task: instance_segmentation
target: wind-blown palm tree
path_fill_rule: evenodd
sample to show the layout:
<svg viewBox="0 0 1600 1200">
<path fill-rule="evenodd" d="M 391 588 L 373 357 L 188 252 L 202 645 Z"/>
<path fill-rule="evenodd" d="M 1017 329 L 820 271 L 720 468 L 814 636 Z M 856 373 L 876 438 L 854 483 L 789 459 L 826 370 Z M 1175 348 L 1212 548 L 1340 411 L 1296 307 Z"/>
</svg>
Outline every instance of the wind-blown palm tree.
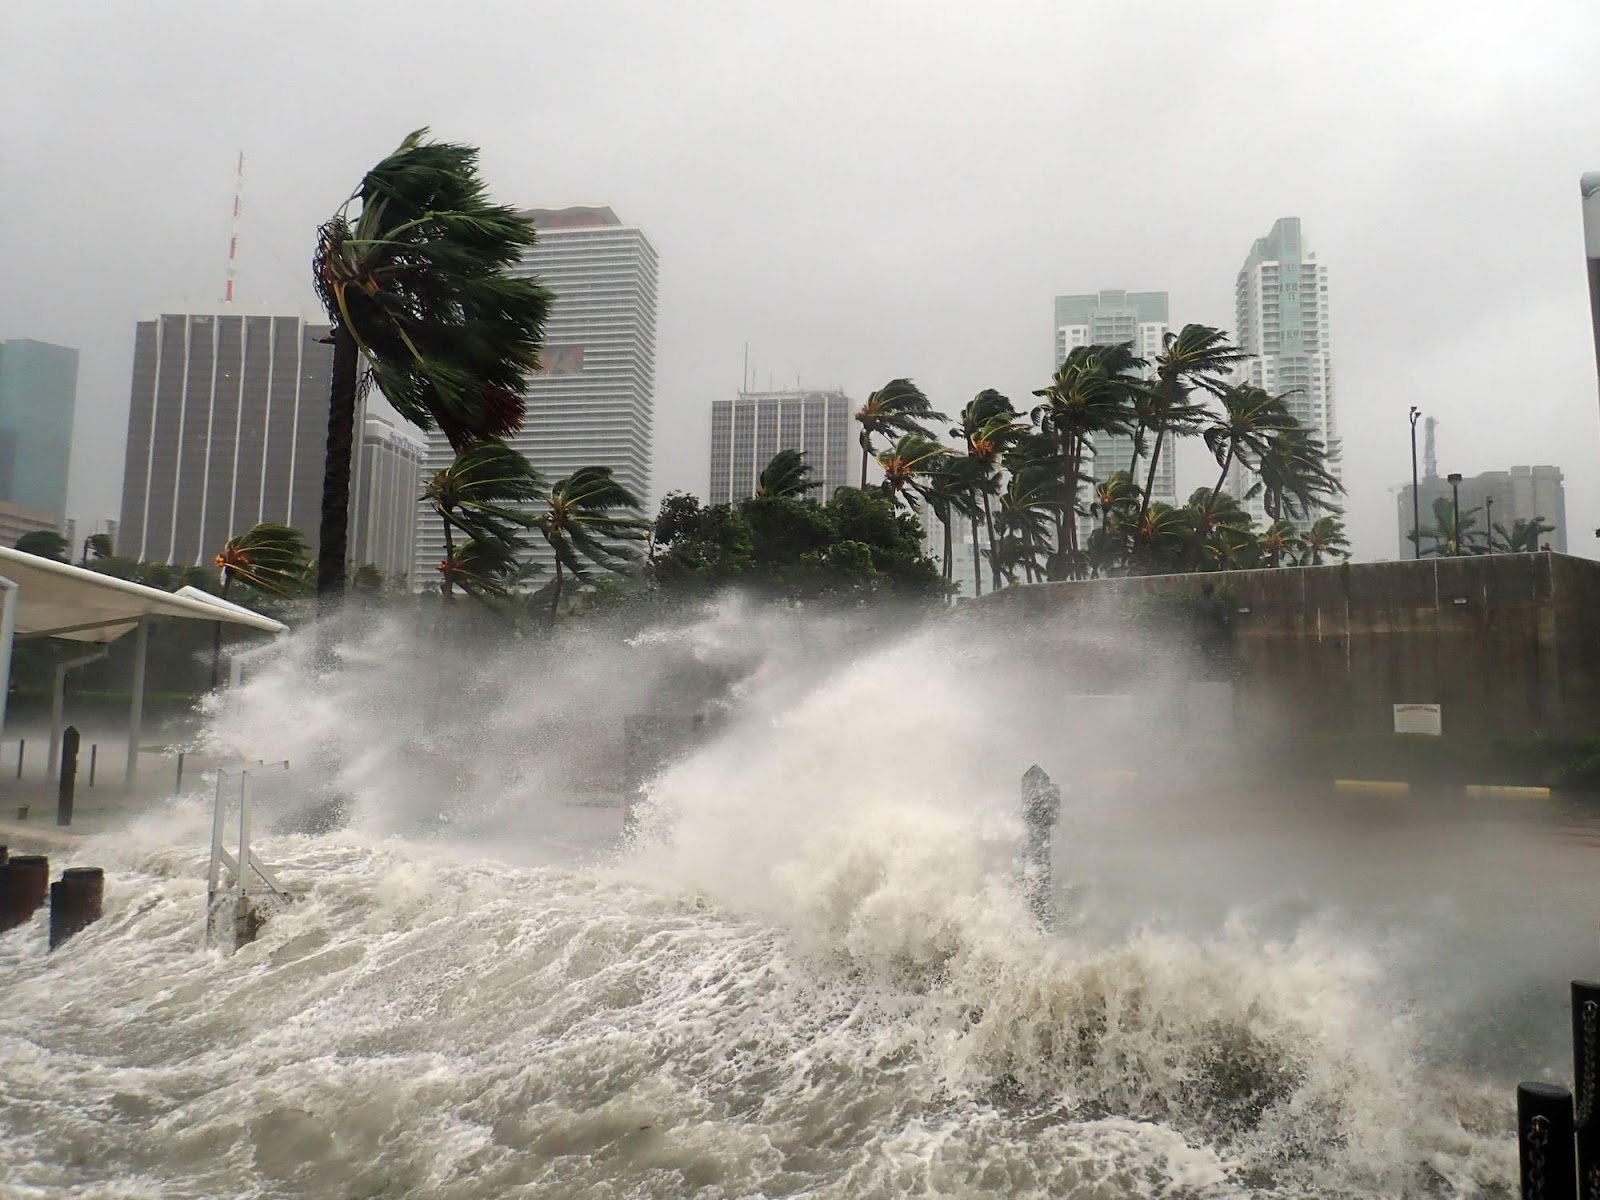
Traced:
<svg viewBox="0 0 1600 1200">
<path fill-rule="evenodd" d="M 69 546 L 66 538 L 52 530 L 26 532 L 19 536 L 14 543 L 14 548 L 21 552 L 61 562 L 66 562 Z"/>
<path fill-rule="evenodd" d="M 235 579 L 271 596 L 284 597 L 292 595 L 304 588 L 310 565 L 304 536 L 298 529 L 275 523 L 259 523 L 248 530 L 229 539 L 214 557 L 213 564 L 220 572 L 220 594 L 225 600 Z M 220 682 L 220 661 L 222 637 L 222 622 L 218 621 L 214 630 L 211 686 L 214 690 Z"/>
<path fill-rule="evenodd" d="M 482 438 L 505 436 L 521 427 L 527 378 L 537 370 L 550 294 L 538 281 L 508 273 L 537 240 L 532 220 L 510 208 L 489 203 L 478 170 L 475 147 L 425 141 L 426 130 L 418 130 L 366 174 L 357 190 L 320 229 L 314 264 L 314 284 L 332 322 L 333 365 L 317 573 L 317 594 L 332 604 L 343 594 L 354 415 L 361 387 L 373 381 L 404 418 L 425 430 L 438 427 L 457 451 Z"/>
<path fill-rule="evenodd" d="M 799 497 L 822 486 L 821 482 L 813 479 L 811 467 L 805 460 L 804 452 L 796 449 L 785 449 L 777 452 L 760 474 L 755 492 L 756 497 Z"/>
<path fill-rule="evenodd" d="M 534 523 L 555 553 L 555 570 L 550 613 L 552 623 L 558 614 L 565 572 L 569 571 L 581 582 L 586 579 L 589 564 L 613 572 L 623 570 L 637 558 L 637 551 L 626 543 L 643 539 L 650 523 L 639 516 L 640 500 L 613 476 L 609 467 L 588 466 L 552 484 Z"/>
<path fill-rule="evenodd" d="M 114 554 L 114 549 L 111 537 L 106 533 L 96 533 L 89 536 L 84 540 L 80 565 L 86 566 L 92 561 L 97 561 L 111 558 Z"/>
<path fill-rule="evenodd" d="M 996 538 L 992 501 L 999 491 L 999 464 L 1006 451 L 1027 428 L 1018 418 L 1018 414 L 1010 399 L 993 389 L 984 389 L 960 411 L 958 425 L 950 431 L 950 436 L 960 438 L 966 446 L 967 456 L 980 466 L 973 474 L 974 491 L 981 505 L 988 542 L 992 546 Z M 999 565 L 991 561 L 992 586 L 997 590 L 1001 581 Z"/>
<path fill-rule="evenodd" d="M 1279 567 L 1286 558 L 1292 561 L 1296 554 L 1304 548 L 1304 544 L 1294 524 L 1283 520 L 1274 520 L 1257 538 L 1257 545 L 1260 551 L 1267 556 L 1269 567 Z"/>
<path fill-rule="evenodd" d="M 862 452 L 861 489 L 866 489 L 868 459 L 873 453 L 874 437 L 916 433 L 929 436 L 924 423 L 945 419 L 944 414 L 933 409 L 926 396 L 909 379 L 897 378 L 871 394 L 855 414 L 855 421 L 860 425 L 859 442 Z"/>
<path fill-rule="evenodd" d="M 1127 471 L 1118 471 L 1093 485 L 1088 515 L 1099 524 L 1091 530 L 1087 550 L 1091 570 L 1100 575 L 1107 575 L 1128 559 L 1131 534 L 1139 519 L 1141 508 L 1141 492 Z"/>
<path fill-rule="evenodd" d="M 1022 566 L 1029 582 L 1036 580 L 1043 573 L 1043 562 L 1050 545 L 1050 528 L 1061 507 L 1059 481 L 1051 465 L 1042 464 L 1031 466 L 1021 465 L 1012 472 L 999 496 L 995 523 L 998 539 L 1016 538 L 1025 552 L 1021 556 L 1007 555 L 1007 561 Z"/>
<path fill-rule="evenodd" d="M 1546 533 L 1554 532 L 1554 526 L 1546 522 L 1542 517 L 1537 516 L 1531 519 L 1516 518 L 1509 529 L 1502 524 L 1495 524 L 1490 540 L 1492 551 L 1509 553 L 1532 552 L 1539 548 L 1539 539 Z"/>
<path fill-rule="evenodd" d="M 918 478 L 928 474 L 941 464 L 951 453 L 948 447 L 923 432 L 909 432 L 904 434 L 890 447 L 878 455 L 878 462 L 884 473 L 883 491 L 895 505 L 904 500 L 908 507 L 915 508 Z"/>
<path fill-rule="evenodd" d="M 1350 543 L 1342 523 L 1337 516 L 1329 515 L 1318 518 L 1301 534 L 1301 542 L 1310 566 L 1322 565 L 1325 556 L 1337 556 L 1348 560 Z"/>
<path fill-rule="evenodd" d="M 1049 386 L 1033 393 L 1044 401 L 1031 412 L 1034 424 L 1054 441 L 1060 466 L 1063 505 L 1057 514 L 1057 558 L 1076 574 L 1078 554 L 1076 521 L 1079 485 L 1084 476 L 1083 462 L 1094 433 L 1119 434 L 1130 433 L 1137 418 L 1131 402 L 1140 385 L 1139 373 L 1146 363 L 1133 353 L 1130 342 L 1109 346 L 1074 347 L 1056 371 Z"/>
<path fill-rule="evenodd" d="M 1147 385 L 1139 408 L 1140 424 L 1134 436 L 1134 462 L 1142 452 L 1142 431 L 1149 430 L 1156 433 L 1140 508 L 1141 518 L 1147 509 L 1167 436 L 1193 435 L 1204 427 L 1207 409 L 1192 398 L 1196 388 L 1217 396 L 1226 388 L 1229 371 L 1247 356 L 1230 343 L 1225 331 L 1199 324 L 1188 324 L 1176 333 L 1165 333 L 1161 350 L 1154 359 L 1155 376 Z"/>
<path fill-rule="evenodd" d="M 1254 466 L 1258 481 L 1252 490 L 1261 492 L 1266 514 L 1274 520 L 1302 521 L 1318 510 L 1332 508 L 1331 498 L 1343 491 L 1339 481 L 1327 470 L 1325 446 L 1291 417 L 1288 425 L 1268 431 L 1265 447 Z"/>
<path fill-rule="evenodd" d="M 1419 530 L 1419 537 L 1433 538 L 1433 545 L 1421 552 L 1425 555 L 1446 556 L 1483 553 L 1482 549 L 1473 545 L 1479 509 L 1475 508 L 1458 512 L 1451 497 L 1440 496 L 1435 498 L 1432 505 L 1433 525 Z"/>
<path fill-rule="evenodd" d="M 503 594 L 510 587 L 510 573 L 503 564 L 517 562 L 517 551 L 522 548 L 524 531 L 533 527 L 536 519 L 531 507 L 544 496 L 539 478 L 524 456 L 500 440 L 487 440 L 460 452 L 449 466 L 431 476 L 420 499 L 441 518 L 446 553 L 439 566 L 442 596 L 447 603 L 452 601 L 457 582 L 469 593 Z M 457 551 L 457 533 L 466 541 L 482 544 L 468 556 L 472 570 L 467 570 Z M 494 587 L 480 586 L 485 578 L 494 580 Z M 488 570 L 494 563 L 502 563 L 502 569 Z"/>
<path fill-rule="evenodd" d="M 1237 460 L 1253 467 L 1266 450 L 1274 433 L 1290 427 L 1295 422 L 1281 395 L 1275 396 L 1253 385 L 1244 384 L 1225 388 L 1218 397 L 1222 411 L 1211 416 L 1203 434 L 1204 441 L 1221 468 L 1217 482 L 1211 492 L 1213 504 L 1224 487 L 1229 472 Z"/>
</svg>

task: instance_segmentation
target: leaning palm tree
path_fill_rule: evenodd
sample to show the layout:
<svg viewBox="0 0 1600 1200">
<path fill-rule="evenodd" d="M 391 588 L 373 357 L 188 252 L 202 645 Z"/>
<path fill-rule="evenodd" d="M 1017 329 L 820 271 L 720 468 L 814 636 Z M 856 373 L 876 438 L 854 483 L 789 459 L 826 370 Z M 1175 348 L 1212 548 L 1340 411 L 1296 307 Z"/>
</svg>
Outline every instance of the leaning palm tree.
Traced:
<svg viewBox="0 0 1600 1200">
<path fill-rule="evenodd" d="M 26 532 L 17 538 L 13 548 L 21 552 L 66 563 L 69 546 L 67 539 L 57 532 L 50 530 Z"/>
<path fill-rule="evenodd" d="M 444 557 L 437 566 L 441 579 L 441 592 L 450 599 L 457 588 L 480 602 L 490 597 L 506 597 L 526 574 L 527 568 L 518 558 L 519 545 L 487 536 L 468 536 L 458 542 L 450 538 Z"/>
<path fill-rule="evenodd" d="M 960 411 L 958 425 L 950 431 L 952 437 L 958 437 L 966 444 L 967 456 L 979 465 L 973 471 L 974 493 L 980 501 L 988 540 L 991 546 L 996 538 L 992 501 L 999 491 L 999 465 L 1006 451 L 1028 427 L 1017 419 L 1019 415 L 1009 398 L 993 389 L 984 389 Z M 999 564 L 991 561 L 992 586 L 997 590 L 1000 584 Z"/>
<path fill-rule="evenodd" d="M 995 523 L 998 539 L 1016 538 L 1025 552 L 1019 556 L 1008 556 L 1013 565 L 1021 565 L 1029 583 L 1040 577 L 1050 545 L 1050 527 L 1061 506 L 1059 480 L 1051 464 L 1021 466 L 1010 474 L 1005 489 L 999 494 Z"/>
<path fill-rule="evenodd" d="M 1281 565 L 1286 558 L 1292 560 L 1296 554 L 1305 547 L 1297 528 L 1290 522 L 1276 519 L 1256 539 L 1258 550 L 1267 557 L 1268 565 L 1275 568 Z"/>
<path fill-rule="evenodd" d="M 902 435 L 895 444 L 878 455 L 878 462 L 884 473 L 883 490 L 893 504 L 898 505 L 903 499 L 908 507 L 916 508 L 917 482 L 939 466 L 951 453 L 947 446 L 922 432 L 909 432 Z"/>
<path fill-rule="evenodd" d="M 82 548 L 82 553 L 80 564 L 86 566 L 92 561 L 99 561 L 113 557 L 114 549 L 111 537 L 106 533 L 96 533 L 85 538 Z"/>
<path fill-rule="evenodd" d="M 304 588 L 310 564 L 304 536 L 299 530 L 280 524 L 263 522 L 227 540 L 212 562 L 220 574 L 220 594 L 225 600 L 235 580 L 269 595 L 279 597 L 291 596 Z M 215 689 L 219 685 L 223 622 L 217 621 L 214 630 L 211 687 Z"/>
<path fill-rule="evenodd" d="M 550 294 L 537 280 L 509 274 L 537 239 L 532 220 L 510 208 L 489 203 L 478 169 L 475 147 L 423 141 L 427 130 L 418 130 L 366 174 L 358 188 L 319 230 L 313 280 L 332 324 L 333 361 L 317 575 L 317 594 L 332 604 L 343 592 L 355 408 L 363 387 L 374 382 L 403 417 L 426 431 L 437 427 L 457 451 L 481 438 L 505 436 L 521 427 L 528 376 L 538 369 Z"/>
<path fill-rule="evenodd" d="M 1516 518 L 1509 529 L 1503 524 L 1495 524 L 1490 540 L 1492 552 L 1516 553 L 1537 551 L 1542 534 L 1553 532 L 1555 527 L 1538 515 L 1531 519 Z"/>
<path fill-rule="evenodd" d="M 804 452 L 797 449 L 785 449 L 777 452 L 760 474 L 755 492 L 756 497 L 803 497 L 806 493 L 821 487 L 821 482 L 813 479 L 811 466 L 806 462 Z"/>
<path fill-rule="evenodd" d="M 589 565 L 613 572 L 624 570 L 638 555 L 629 542 L 642 540 L 651 523 L 639 517 L 640 500 L 613 476 L 609 467 L 589 466 L 577 470 L 552 485 L 534 522 L 556 555 L 550 614 L 552 623 L 557 617 L 565 572 L 571 572 L 580 582 L 586 580 Z"/>
<path fill-rule="evenodd" d="M 1252 468 L 1267 449 L 1271 436 L 1276 432 L 1291 427 L 1295 422 L 1284 401 L 1287 394 L 1275 396 L 1253 385 L 1243 384 L 1226 388 L 1218 396 L 1221 412 L 1211 416 L 1203 434 L 1204 441 L 1221 468 L 1217 482 L 1210 495 L 1213 505 L 1225 484 L 1229 473 L 1237 460 Z"/>
<path fill-rule="evenodd" d="M 1440 496 L 1435 498 L 1432 505 L 1433 525 L 1418 531 L 1419 536 L 1433 539 L 1433 545 L 1421 552 L 1425 555 L 1449 557 L 1482 553 L 1473 543 L 1479 508 L 1458 511 L 1451 497 Z"/>
<path fill-rule="evenodd" d="M 1083 464 L 1094 434 L 1130 434 L 1137 419 L 1132 403 L 1140 384 L 1139 373 L 1146 363 L 1133 353 L 1130 342 L 1107 346 L 1099 345 L 1075 347 L 1057 369 L 1049 386 L 1033 393 L 1044 401 L 1031 411 L 1034 424 L 1053 441 L 1060 466 L 1062 493 L 1057 519 L 1057 560 L 1075 568 L 1079 557 L 1076 521 L 1080 481 L 1084 478 Z"/>
<path fill-rule="evenodd" d="M 1328 469 L 1325 446 L 1291 417 L 1283 427 L 1268 430 L 1265 446 L 1254 465 L 1258 481 L 1251 490 L 1261 493 L 1266 514 L 1274 520 L 1304 520 L 1317 511 L 1332 509 L 1331 499 L 1343 491 L 1342 485 Z"/>
<path fill-rule="evenodd" d="M 1141 427 L 1134 432 L 1135 461 L 1142 452 L 1142 433 L 1147 430 L 1155 433 L 1140 515 L 1148 508 L 1166 437 L 1197 434 L 1204 426 L 1206 408 L 1192 399 L 1196 389 L 1218 396 L 1227 387 L 1226 379 L 1232 368 L 1248 356 L 1231 344 L 1226 333 L 1210 326 L 1189 323 L 1176 333 L 1165 333 L 1161 351 L 1154 357 L 1155 377 L 1148 383 L 1140 409 Z"/>
<path fill-rule="evenodd" d="M 1301 542 L 1310 566 L 1322 565 L 1325 556 L 1335 556 L 1348 559 L 1350 543 L 1342 523 L 1337 516 L 1328 515 L 1319 518 L 1310 525 L 1301 536 Z"/>
<path fill-rule="evenodd" d="M 533 526 L 535 518 L 530 508 L 543 496 L 539 477 L 523 455 L 499 440 L 486 440 L 459 453 L 451 464 L 431 477 L 420 499 L 441 519 L 446 554 L 441 567 L 441 593 L 446 603 L 452 602 L 457 578 L 471 578 L 447 566 L 455 561 L 456 535 L 504 548 L 514 561 L 523 544 L 522 533 Z M 489 561 L 483 552 L 475 552 L 480 563 Z M 468 594 L 486 589 L 467 587 Z"/>
<path fill-rule="evenodd" d="M 862 454 L 861 489 L 866 489 L 868 459 L 873 453 L 873 439 L 878 436 L 917 433 L 927 436 L 926 422 L 945 419 L 943 413 L 933 410 L 926 396 L 909 379 L 897 378 L 871 394 L 856 413 L 854 419 L 860 425 L 859 442 Z"/>
</svg>

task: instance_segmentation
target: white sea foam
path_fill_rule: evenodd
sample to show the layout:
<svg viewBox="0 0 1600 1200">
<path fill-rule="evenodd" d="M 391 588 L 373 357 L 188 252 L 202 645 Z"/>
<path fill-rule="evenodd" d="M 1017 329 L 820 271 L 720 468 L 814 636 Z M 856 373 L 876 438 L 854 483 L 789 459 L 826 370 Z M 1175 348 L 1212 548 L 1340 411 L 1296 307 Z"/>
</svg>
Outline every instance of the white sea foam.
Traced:
<svg viewBox="0 0 1600 1200">
<path fill-rule="evenodd" d="M 179 801 L 74 855 L 109 868 L 106 918 L 51 956 L 40 925 L 0 938 L 0 1176 L 13 1194 L 137 1196 L 1149 1196 L 1481 1194 L 1514 1174 L 1503 1093 L 1417 1056 L 1418 1022 L 1391 991 L 1382 951 L 1326 920 L 1265 929 L 1243 914 L 1197 932 L 1151 914 L 1110 932 L 1085 919 L 1049 935 L 1034 929 L 1014 887 L 1018 775 L 1037 760 L 1067 788 L 1056 865 L 1071 881 L 1074 813 L 1096 802 L 1073 765 L 1116 730 L 1085 721 L 1023 639 L 960 621 L 895 633 L 724 602 L 694 621 L 621 639 L 590 631 L 557 648 L 423 648 L 393 628 L 350 644 L 341 671 L 315 681 L 298 648 L 213 716 L 211 745 L 296 766 L 262 801 L 286 821 L 260 848 L 298 898 L 233 957 L 199 947 L 207 812 L 199 799 Z M 712 739 L 658 776 L 633 844 L 613 854 L 619 810 L 571 803 L 602 799 L 623 716 L 653 703 L 700 704 L 707 677 L 732 682 L 733 699 Z M 337 833 L 298 834 L 306 805 L 337 794 L 349 820 Z"/>
</svg>

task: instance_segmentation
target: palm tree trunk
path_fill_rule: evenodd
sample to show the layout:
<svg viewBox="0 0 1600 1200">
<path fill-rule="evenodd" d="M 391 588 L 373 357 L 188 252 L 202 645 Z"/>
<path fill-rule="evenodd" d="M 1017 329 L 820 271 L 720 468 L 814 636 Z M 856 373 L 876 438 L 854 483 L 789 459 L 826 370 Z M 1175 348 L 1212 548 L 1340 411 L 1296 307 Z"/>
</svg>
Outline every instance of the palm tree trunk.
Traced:
<svg viewBox="0 0 1600 1200">
<path fill-rule="evenodd" d="M 448 520 L 443 520 L 443 528 L 446 562 L 454 566 L 454 545 L 451 525 Z M 446 573 L 441 584 L 442 605 L 449 605 L 454 603 L 454 588 L 450 575 Z"/>
<path fill-rule="evenodd" d="M 1148 512 L 1151 500 L 1154 479 L 1157 471 L 1164 440 L 1165 428 L 1158 429 L 1153 449 L 1140 509 L 1140 518 L 1141 524 Z"/>
<path fill-rule="evenodd" d="M 983 494 L 983 505 L 986 531 L 990 553 L 992 591 L 998 591 L 1000 587 L 1000 570 L 994 556 L 995 544 L 995 534 L 989 494 L 986 490 Z"/>
<path fill-rule="evenodd" d="M 942 577 L 947 583 L 953 579 L 953 543 L 950 512 L 947 510 L 941 517 L 941 522 L 943 529 L 943 564 Z"/>
<path fill-rule="evenodd" d="M 336 613 L 342 604 L 344 592 L 354 423 L 359 355 L 354 338 L 342 324 L 333 330 L 333 353 L 327 437 L 318 549 L 317 592 L 319 607 L 325 614 Z"/>
<path fill-rule="evenodd" d="M 561 560 L 558 554 L 555 564 L 555 575 L 550 614 L 552 628 L 557 618 L 560 595 L 563 581 L 563 568 Z"/>
<path fill-rule="evenodd" d="M 863 428 L 859 441 L 862 453 L 860 490 L 866 491 L 870 435 L 869 431 Z"/>
<path fill-rule="evenodd" d="M 978 523 L 975 513 L 971 520 L 972 544 L 972 553 L 974 577 L 975 597 L 982 597 L 982 584 L 981 561 L 978 536 Z"/>
<path fill-rule="evenodd" d="M 1208 506 L 1214 506 L 1216 500 L 1221 491 L 1234 458 L 1237 443 L 1230 441 L 1227 453 L 1224 460 L 1219 478 L 1213 489 L 1208 502 Z"/>
</svg>

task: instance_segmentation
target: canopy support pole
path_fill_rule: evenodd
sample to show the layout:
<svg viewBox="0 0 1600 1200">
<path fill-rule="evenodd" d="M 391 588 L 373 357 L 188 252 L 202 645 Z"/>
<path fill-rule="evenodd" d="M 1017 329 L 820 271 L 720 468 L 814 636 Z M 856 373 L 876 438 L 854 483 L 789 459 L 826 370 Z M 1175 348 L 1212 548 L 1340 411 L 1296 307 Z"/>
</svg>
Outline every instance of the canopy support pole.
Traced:
<svg viewBox="0 0 1600 1200">
<path fill-rule="evenodd" d="M 12 655 L 13 653 L 18 584 L 9 579 L 0 576 L 0 588 L 3 592 L 3 597 L 0 601 L 0 735 L 4 731 L 10 684 Z"/>
<path fill-rule="evenodd" d="M 50 740 L 47 757 L 47 779 L 56 779 L 58 775 L 64 716 L 65 675 L 71 670 L 105 658 L 108 654 L 108 648 L 103 647 L 94 652 L 59 664 L 55 667 L 52 700 Z"/>
<path fill-rule="evenodd" d="M 137 622 L 135 636 L 135 651 L 128 735 L 128 751 L 124 783 L 131 787 L 136 781 L 138 773 L 138 763 L 142 732 L 143 709 L 148 643 L 148 619 L 141 617 Z"/>
</svg>

